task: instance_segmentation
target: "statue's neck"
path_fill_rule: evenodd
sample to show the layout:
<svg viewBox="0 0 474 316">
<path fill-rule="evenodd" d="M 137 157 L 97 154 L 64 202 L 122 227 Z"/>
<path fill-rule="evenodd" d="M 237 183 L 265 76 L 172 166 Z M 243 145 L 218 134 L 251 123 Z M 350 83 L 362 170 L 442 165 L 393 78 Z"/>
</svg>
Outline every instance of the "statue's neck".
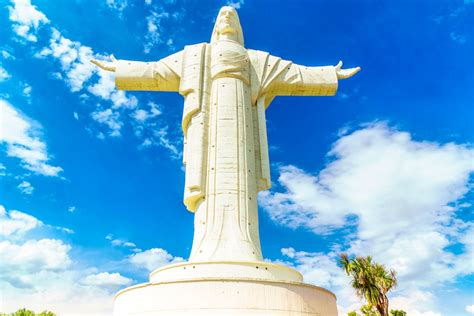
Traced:
<svg viewBox="0 0 474 316">
<path fill-rule="evenodd" d="M 219 34 L 219 41 L 222 40 L 233 41 L 238 43 L 238 37 L 236 33 L 226 33 L 222 34 Z"/>
</svg>

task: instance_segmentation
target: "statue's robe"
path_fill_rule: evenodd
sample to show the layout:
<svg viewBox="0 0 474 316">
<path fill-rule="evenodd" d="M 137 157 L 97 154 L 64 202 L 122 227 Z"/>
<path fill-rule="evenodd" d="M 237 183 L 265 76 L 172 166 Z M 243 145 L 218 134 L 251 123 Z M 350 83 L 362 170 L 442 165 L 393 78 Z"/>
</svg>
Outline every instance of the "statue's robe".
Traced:
<svg viewBox="0 0 474 316">
<path fill-rule="evenodd" d="M 190 259 L 195 261 L 224 260 L 232 258 L 237 251 L 244 260 L 262 260 L 258 231 L 257 193 L 271 187 L 265 115 L 265 110 L 276 95 L 309 96 L 327 96 L 336 94 L 338 80 L 334 67 L 304 67 L 260 51 L 246 49 L 240 44 L 230 41 L 217 41 L 212 44 L 205 43 L 188 46 L 182 51 L 156 62 L 147 63 L 120 60 L 116 69 L 116 86 L 123 90 L 177 91 L 185 98 L 182 122 L 184 141 L 183 159 L 186 169 L 184 203 L 189 210 L 195 213 L 195 229 L 192 253 Z"/>
</svg>

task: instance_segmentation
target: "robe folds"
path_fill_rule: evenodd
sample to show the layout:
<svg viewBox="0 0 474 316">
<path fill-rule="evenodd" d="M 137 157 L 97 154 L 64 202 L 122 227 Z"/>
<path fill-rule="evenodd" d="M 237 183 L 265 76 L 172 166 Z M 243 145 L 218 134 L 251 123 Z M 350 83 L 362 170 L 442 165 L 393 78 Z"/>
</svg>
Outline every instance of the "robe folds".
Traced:
<svg viewBox="0 0 474 316">
<path fill-rule="evenodd" d="M 212 45 L 207 43 L 202 43 L 187 46 L 181 51 L 156 62 L 142 62 L 119 60 L 116 70 L 116 85 L 119 90 L 146 90 L 179 92 L 184 98 L 184 104 L 182 122 L 182 127 L 184 138 L 183 161 L 186 166 L 186 173 L 184 203 L 189 211 L 195 212 L 199 200 L 205 197 L 207 158 L 207 134 L 209 115 L 209 105 L 211 94 L 211 51 Z M 247 49 L 249 61 L 248 83 L 251 91 L 251 103 L 253 107 L 256 181 L 258 191 L 269 189 L 271 185 L 265 115 L 265 111 L 275 96 L 287 95 L 302 96 L 330 96 L 336 94 L 338 82 L 334 66 L 318 67 L 304 67 L 262 51 Z M 226 70 L 232 77 L 232 70 Z"/>
</svg>

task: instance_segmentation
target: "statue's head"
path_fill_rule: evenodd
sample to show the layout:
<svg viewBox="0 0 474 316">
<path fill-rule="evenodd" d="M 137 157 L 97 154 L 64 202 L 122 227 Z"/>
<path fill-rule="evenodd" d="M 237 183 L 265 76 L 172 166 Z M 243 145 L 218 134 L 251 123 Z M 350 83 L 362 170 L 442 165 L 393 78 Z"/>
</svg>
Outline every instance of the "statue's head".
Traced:
<svg viewBox="0 0 474 316">
<path fill-rule="evenodd" d="M 236 10 L 232 7 L 228 6 L 223 6 L 220 10 L 216 20 L 211 39 L 211 43 L 215 42 L 222 38 L 231 39 L 239 43 L 243 46 L 244 45 L 243 34 L 238 15 Z"/>
</svg>

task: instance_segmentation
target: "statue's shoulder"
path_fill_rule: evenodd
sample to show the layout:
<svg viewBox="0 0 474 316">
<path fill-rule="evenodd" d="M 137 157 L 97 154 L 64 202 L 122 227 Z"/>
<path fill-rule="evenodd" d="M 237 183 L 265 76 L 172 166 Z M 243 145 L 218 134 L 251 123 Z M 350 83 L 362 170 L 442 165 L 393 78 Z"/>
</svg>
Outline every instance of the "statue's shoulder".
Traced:
<svg viewBox="0 0 474 316">
<path fill-rule="evenodd" d="M 187 45 L 184 48 L 184 50 L 192 50 L 201 49 L 206 46 L 211 44 L 204 42 L 203 43 L 199 43 Z"/>
<path fill-rule="evenodd" d="M 259 59 L 266 58 L 270 55 L 269 53 L 264 51 L 251 49 L 247 49 L 248 54 L 251 59 Z"/>
<path fill-rule="evenodd" d="M 259 50 L 247 49 L 249 57 L 253 64 L 254 63 L 275 64 L 281 61 L 285 61 L 280 58 L 280 57 L 272 55 L 268 52 Z"/>
</svg>

